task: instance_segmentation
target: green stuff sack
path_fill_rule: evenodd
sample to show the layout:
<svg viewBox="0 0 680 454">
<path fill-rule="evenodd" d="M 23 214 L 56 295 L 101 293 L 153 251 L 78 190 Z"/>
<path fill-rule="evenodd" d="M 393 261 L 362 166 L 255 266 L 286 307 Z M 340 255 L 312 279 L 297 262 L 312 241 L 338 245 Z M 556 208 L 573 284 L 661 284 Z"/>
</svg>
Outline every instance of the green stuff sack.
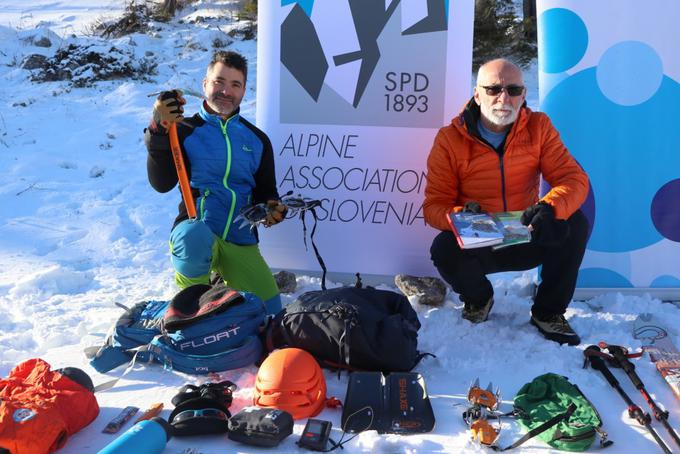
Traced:
<svg viewBox="0 0 680 454">
<path fill-rule="evenodd" d="M 612 443 L 606 439 L 607 435 L 601 428 L 602 422 L 599 414 L 593 405 L 583 394 L 576 385 L 570 383 L 566 377 L 551 373 L 547 373 L 536 378 L 522 387 L 514 398 L 514 414 L 521 426 L 534 435 L 554 448 L 566 451 L 585 451 L 591 446 L 598 434 L 602 437 L 600 443 L 604 447 Z M 553 425 L 547 428 L 541 427 L 552 421 Z M 541 433 L 535 433 L 542 429 Z"/>
</svg>

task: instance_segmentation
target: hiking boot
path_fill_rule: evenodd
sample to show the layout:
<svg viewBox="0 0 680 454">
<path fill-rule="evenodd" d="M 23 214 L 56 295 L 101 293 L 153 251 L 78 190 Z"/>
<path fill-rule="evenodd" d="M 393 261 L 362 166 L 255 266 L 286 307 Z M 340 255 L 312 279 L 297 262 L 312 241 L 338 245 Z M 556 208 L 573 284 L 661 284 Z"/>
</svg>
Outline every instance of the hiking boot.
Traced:
<svg viewBox="0 0 680 454">
<path fill-rule="evenodd" d="M 462 313 L 462 317 L 467 320 L 473 323 L 480 323 L 486 321 L 488 318 L 489 313 L 494 303 L 493 296 L 485 303 L 480 305 L 476 305 L 465 302 L 465 304 Z"/>
<path fill-rule="evenodd" d="M 538 318 L 532 314 L 530 322 L 542 333 L 545 338 L 562 344 L 566 343 L 573 346 L 580 344 L 581 340 L 579 336 L 575 333 L 564 316 L 560 314 L 556 315 L 551 315 L 546 318 Z"/>
</svg>

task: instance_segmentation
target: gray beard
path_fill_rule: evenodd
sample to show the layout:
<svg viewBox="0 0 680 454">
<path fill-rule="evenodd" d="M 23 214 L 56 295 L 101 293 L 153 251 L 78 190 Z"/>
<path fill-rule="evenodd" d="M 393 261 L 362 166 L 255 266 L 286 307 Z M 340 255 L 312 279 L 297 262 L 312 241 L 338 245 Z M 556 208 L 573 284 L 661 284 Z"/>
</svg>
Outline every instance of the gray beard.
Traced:
<svg viewBox="0 0 680 454">
<path fill-rule="evenodd" d="M 480 107 L 481 113 L 487 121 L 497 126 L 506 126 L 512 124 L 516 120 L 518 115 L 519 109 L 512 109 L 512 113 L 505 117 L 500 117 L 496 116 L 493 112 L 493 108 L 488 108 L 482 104 Z"/>
</svg>

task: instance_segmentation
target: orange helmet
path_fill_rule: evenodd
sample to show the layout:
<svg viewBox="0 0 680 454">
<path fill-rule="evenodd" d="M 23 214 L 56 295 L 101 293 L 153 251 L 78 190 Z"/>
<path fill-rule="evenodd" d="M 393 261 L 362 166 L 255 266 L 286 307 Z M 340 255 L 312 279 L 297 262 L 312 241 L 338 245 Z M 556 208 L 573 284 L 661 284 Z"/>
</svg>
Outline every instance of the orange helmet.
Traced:
<svg viewBox="0 0 680 454">
<path fill-rule="evenodd" d="M 324 376 L 316 360 L 306 351 L 296 348 L 285 348 L 274 352 L 263 362 L 259 369 L 256 379 L 253 403 L 260 407 L 274 408 L 286 411 L 292 415 L 295 420 L 315 416 L 323 409 L 326 398 L 326 384 Z"/>
</svg>

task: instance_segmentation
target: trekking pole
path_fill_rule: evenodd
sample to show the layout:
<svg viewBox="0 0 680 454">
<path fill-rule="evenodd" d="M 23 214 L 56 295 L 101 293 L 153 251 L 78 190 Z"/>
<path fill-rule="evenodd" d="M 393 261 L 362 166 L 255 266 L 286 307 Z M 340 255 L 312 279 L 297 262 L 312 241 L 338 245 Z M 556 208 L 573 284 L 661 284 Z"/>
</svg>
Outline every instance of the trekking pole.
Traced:
<svg viewBox="0 0 680 454">
<path fill-rule="evenodd" d="M 635 419 L 642 425 L 647 428 L 657 443 L 666 454 L 672 454 L 672 452 L 651 425 L 651 417 L 648 413 L 644 413 L 639 406 L 637 406 L 621 387 L 618 381 L 608 368 L 602 356 L 607 355 L 602 353 L 600 348 L 595 345 L 591 345 L 584 350 L 584 355 L 593 369 L 600 371 L 608 382 L 620 395 L 624 400 L 628 406 L 628 414 L 630 418 Z"/>
<path fill-rule="evenodd" d="M 189 218 L 193 220 L 197 217 L 193 196 L 189 182 L 178 137 L 176 123 L 172 122 L 168 130 L 172 153 L 177 173 L 182 196 Z"/>
<path fill-rule="evenodd" d="M 652 409 L 654 416 L 666 429 L 677 445 L 680 447 L 680 438 L 668 421 L 668 411 L 661 410 L 648 393 L 641 379 L 635 371 L 635 365 L 630 361 L 628 351 L 625 347 L 614 345 L 608 345 L 600 342 L 600 346 L 606 349 L 613 357 L 614 362 L 626 373 L 635 387 L 640 391 L 648 405 Z"/>
</svg>

